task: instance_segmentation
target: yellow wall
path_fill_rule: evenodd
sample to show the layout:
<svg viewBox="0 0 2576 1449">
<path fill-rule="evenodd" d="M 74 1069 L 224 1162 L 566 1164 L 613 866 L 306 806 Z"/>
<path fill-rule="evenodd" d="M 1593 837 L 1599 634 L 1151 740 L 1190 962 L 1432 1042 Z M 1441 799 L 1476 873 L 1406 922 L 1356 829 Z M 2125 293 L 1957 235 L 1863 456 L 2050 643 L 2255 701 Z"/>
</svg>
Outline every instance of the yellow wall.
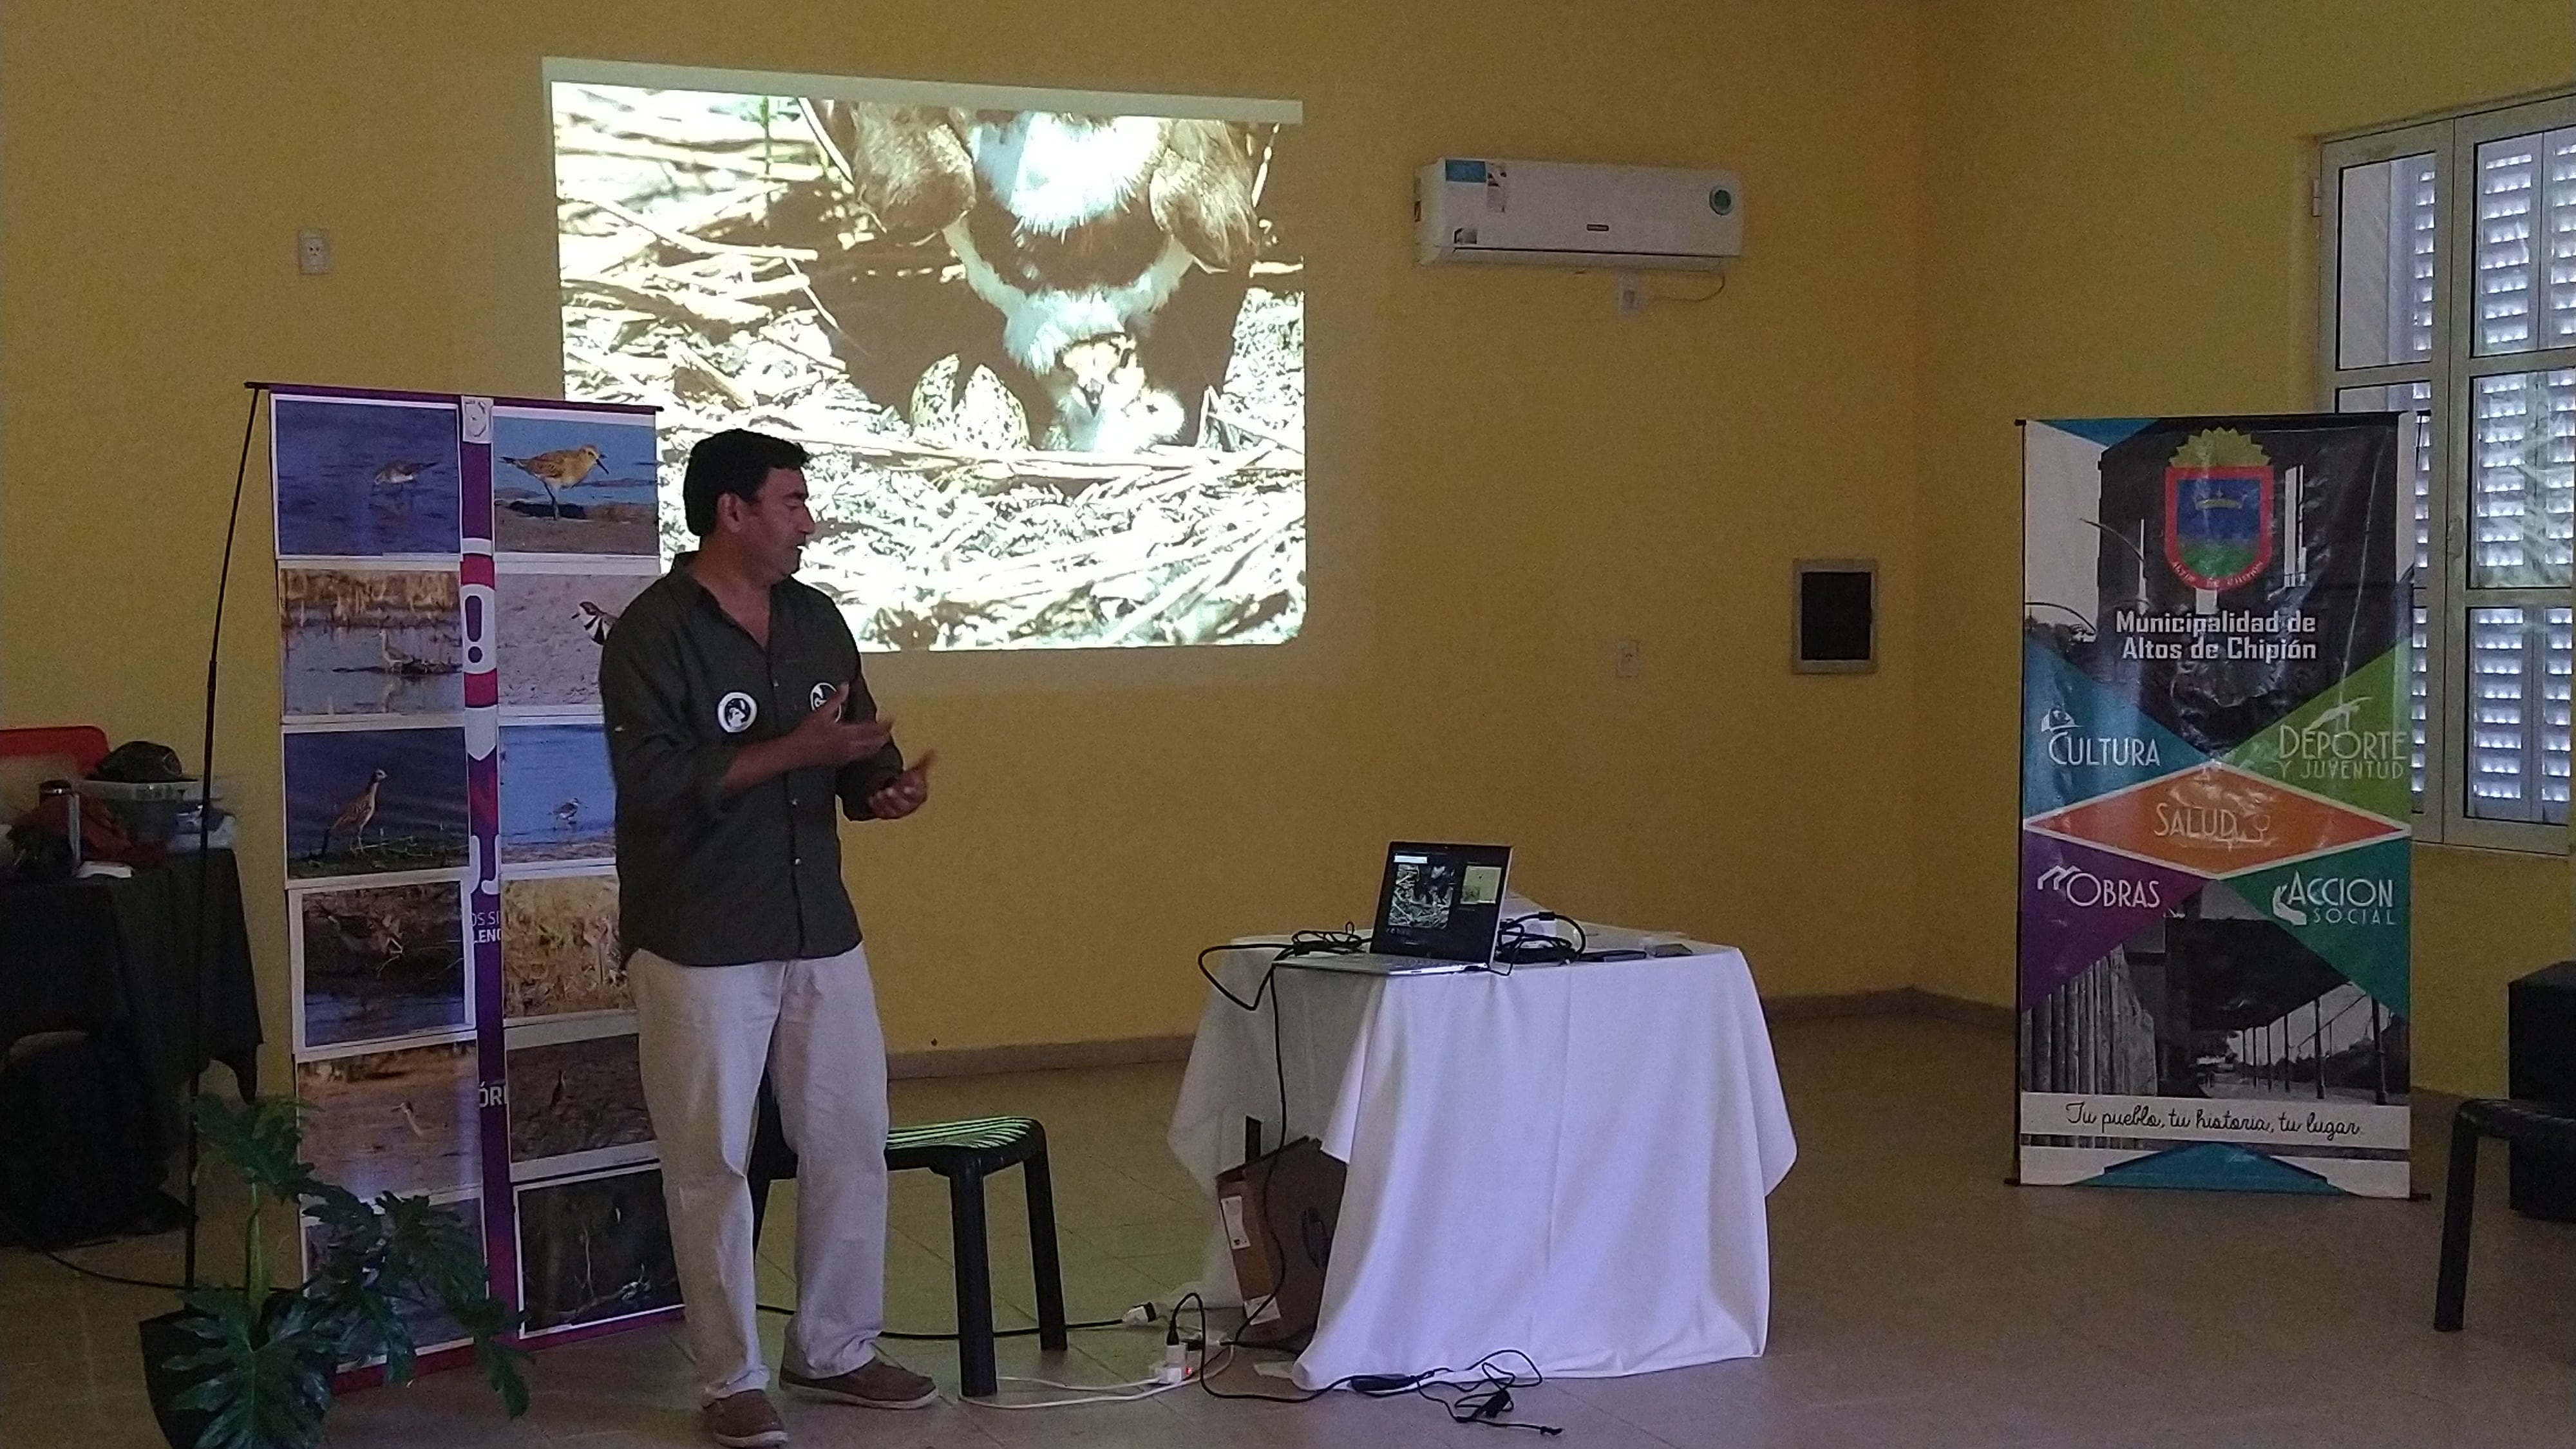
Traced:
<svg viewBox="0 0 2576 1449">
<path fill-rule="evenodd" d="M 1918 937 L 1929 942 L 1925 987 L 1999 1003 L 2011 999 L 2018 650 L 2018 465 L 2013 418 L 2305 409 L 2314 406 L 2315 221 L 2308 215 L 2316 136 L 2568 82 L 2576 45 L 2564 0 L 2376 0 L 2333 4 L 2164 0 L 2148 5 L 2066 4 L 2059 0 L 1942 0 L 1923 11 L 1924 267 L 1919 330 L 1923 652 L 1918 664 Z M 2418 1081 L 2453 1092 L 2502 1089 L 2502 981 L 2567 953 L 2569 863 L 2553 858 L 2418 847 L 2415 902 Z"/>
<path fill-rule="evenodd" d="M 1317 624 L 1271 676 L 1122 669 L 1110 683 L 978 688 L 968 665 L 889 662 L 880 687 L 913 742 L 943 749 L 939 797 L 918 822 L 852 833 L 851 865 L 896 1049 L 1183 1032 L 1200 1003 L 1191 949 L 1230 934 L 1364 915 L 1390 834 L 1508 838 L 1521 848 L 1521 887 L 1550 905 L 1740 940 L 1773 993 L 1881 988 L 1912 981 L 1914 619 L 1887 620 L 1891 668 L 1871 678 L 1793 678 L 1785 671 L 1787 566 L 1799 554 L 1876 554 L 1894 598 L 1914 593 L 1915 10 L 1901 2 L 1590 5 L 1514 0 L 1477 6 L 962 3 L 924 8 L 788 0 L 752 7 L 658 0 L 155 6 L 11 0 L 0 93 L 0 721 L 86 720 L 195 751 L 197 697 L 222 514 L 250 378 L 541 394 L 555 390 L 556 287 L 539 58 L 552 55 L 846 74 L 1302 99 L 1312 191 L 1309 323 Z M 1607 277 L 1416 269 L 1406 208 L 1412 167 L 1445 151 L 1734 165 L 1746 171 L 1751 254 L 1720 301 L 1616 321 Z M 269 552 L 257 493 L 236 575 L 219 770 L 243 786 L 254 927 L 273 1038 L 286 1032 Z M 336 274 L 296 277 L 291 240 L 307 224 L 334 232 Z M 1623 634 L 1643 641 L 1644 677 L 1614 680 L 1610 650 Z"/>
<path fill-rule="evenodd" d="M 12 0 L 0 104 L 0 721 L 85 720 L 192 748 L 207 605 L 247 377 L 540 394 L 555 388 L 555 298 L 541 56 L 1302 99 L 1312 191 L 1309 322 L 1316 622 L 1276 666 L 977 676 L 975 660 L 889 661 L 876 672 L 910 739 L 943 748 L 940 799 L 920 821 L 852 834 L 851 864 L 898 1050 L 1186 1031 L 1199 1002 L 1190 949 L 1228 934 L 1365 913 L 1378 844 L 1394 832 L 1512 839 L 1524 889 L 1555 906 L 1739 940 L 1775 995 L 1910 984 L 2000 1002 L 2010 983 L 2016 672 L 2016 416 L 2309 406 L 2315 134 L 2568 80 L 2569 14 L 2560 0 L 2146 5 L 1835 0 L 1557 5 L 1228 7 L 1132 0 L 1084 8 L 997 0 L 920 10 L 793 0 L 750 9 L 661 0 L 147 7 Z M 1410 168 L 1445 150 L 1738 166 L 1747 174 L 1749 254 L 1720 300 L 1615 321 L 1606 277 L 1415 268 L 1404 209 Z M 2420 1071 L 2430 1085 L 2484 1090 L 2500 1081 L 2499 981 L 2562 950 L 2569 931 L 2564 861 L 2419 850 Z M 252 906 L 273 1035 L 286 1025 L 264 503 L 254 496 L 227 648 L 224 772 L 250 805 Z M 1867 553 L 1884 561 L 1888 669 L 1866 678 L 1793 678 L 1784 669 L 1789 559 Z M 298 279 L 290 239 L 305 224 L 333 229 L 337 274 Z M 1611 677 L 1618 637 L 1643 640 L 1643 678 Z"/>
</svg>

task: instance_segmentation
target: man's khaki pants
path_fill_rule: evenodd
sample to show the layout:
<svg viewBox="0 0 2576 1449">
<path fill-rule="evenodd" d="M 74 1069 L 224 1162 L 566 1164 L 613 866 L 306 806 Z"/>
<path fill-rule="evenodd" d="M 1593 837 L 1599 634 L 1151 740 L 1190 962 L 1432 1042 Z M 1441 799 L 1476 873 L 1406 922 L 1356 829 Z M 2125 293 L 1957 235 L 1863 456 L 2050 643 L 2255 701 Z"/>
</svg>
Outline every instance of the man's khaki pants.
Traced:
<svg viewBox="0 0 2576 1449">
<path fill-rule="evenodd" d="M 656 1136 L 698 1393 L 702 1403 L 769 1384 L 760 1346 L 753 1223 L 746 1171 L 763 1071 L 772 1077 L 788 1142 L 799 1154 L 796 1200 L 797 1311 L 787 1327 L 784 1367 L 803 1376 L 832 1377 L 869 1361 L 883 1324 L 887 1197 L 884 1145 L 888 1128 L 884 1045 L 863 947 L 836 957 L 691 968 L 639 950 L 630 960 L 644 1090 Z"/>
</svg>

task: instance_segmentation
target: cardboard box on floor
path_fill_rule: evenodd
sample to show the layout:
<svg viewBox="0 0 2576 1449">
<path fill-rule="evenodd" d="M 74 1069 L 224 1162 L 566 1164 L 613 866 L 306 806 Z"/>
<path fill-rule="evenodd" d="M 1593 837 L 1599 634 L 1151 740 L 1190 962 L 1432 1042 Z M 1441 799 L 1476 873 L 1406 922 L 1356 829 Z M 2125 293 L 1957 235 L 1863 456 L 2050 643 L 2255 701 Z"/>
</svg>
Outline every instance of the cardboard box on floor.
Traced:
<svg viewBox="0 0 2576 1449">
<path fill-rule="evenodd" d="M 1223 1174 L 1217 1179 L 1216 1196 L 1249 1320 L 1237 1341 L 1249 1346 L 1300 1349 L 1311 1338 L 1319 1313 L 1322 1290 L 1347 1172 L 1346 1165 L 1323 1151 L 1315 1138 L 1301 1138 Z"/>
</svg>

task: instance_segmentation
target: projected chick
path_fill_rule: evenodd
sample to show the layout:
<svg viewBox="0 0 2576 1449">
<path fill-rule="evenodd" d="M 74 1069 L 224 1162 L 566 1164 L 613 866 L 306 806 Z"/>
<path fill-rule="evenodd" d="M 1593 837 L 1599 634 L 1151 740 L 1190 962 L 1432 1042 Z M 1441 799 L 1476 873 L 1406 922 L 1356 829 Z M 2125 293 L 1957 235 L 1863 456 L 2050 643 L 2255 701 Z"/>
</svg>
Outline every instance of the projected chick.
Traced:
<svg viewBox="0 0 2576 1449">
<path fill-rule="evenodd" d="M 1171 325 L 1167 308 L 1194 272 L 1245 271 L 1257 251 L 1255 151 L 1245 128 L 1215 121 L 847 104 L 826 111 L 825 129 L 842 151 L 859 201 L 892 239 L 913 243 L 937 234 L 955 251 L 970 289 L 1001 315 L 1004 358 L 1037 385 L 1030 413 L 1032 439 L 1083 451 L 1122 451 L 1197 435 L 1207 391 L 1221 381 L 1231 351 L 1232 309 L 1205 326 Z"/>
</svg>

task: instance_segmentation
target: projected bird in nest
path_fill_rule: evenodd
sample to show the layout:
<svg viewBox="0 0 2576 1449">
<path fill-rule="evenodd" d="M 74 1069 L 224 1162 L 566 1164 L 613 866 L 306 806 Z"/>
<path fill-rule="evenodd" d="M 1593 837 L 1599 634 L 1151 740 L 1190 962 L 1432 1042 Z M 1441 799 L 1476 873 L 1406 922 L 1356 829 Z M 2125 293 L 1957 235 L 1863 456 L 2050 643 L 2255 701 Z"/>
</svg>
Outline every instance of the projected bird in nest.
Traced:
<svg viewBox="0 0 2576 1449">
<path fill-rule="evenodd" d="M 862 647 L 960 649 L 1284 642 L 1305 616 L 1305 285 L 1293 120 L 1176 118 L 1145 99 L 1116 113 L 930 105 L 559 81 L 554 87 L 566 386 L 579 395 L 655 406 L 670 441 L 743 424 L 779 432 L 806 445 L 815 533 L 801 575 L 838 601 Z M 1294 110 L 1287 102 L 1191 102 L 1269 118 Z M 660 522 L 666 547 L 689 546 L 675 512 Z M 996 93 L 959 87 L 961 102 Z"/>
<path fill-rule="evenodd" d="M 1075 451 L 1130 452 L 1161 442 L 1199 443 L 1210 394 L 1221 384 L 1233 353 L 1235 320 L 1261 239 L 1257 212 L 1266 144 L 1252 127 L 1217 121 L 1140 116 L 1101 117 L 1039 111 L 993 111 L 817 102 L 819 129 L 861 208 L 897 244 L 943 242 L 961 266 L 967 287 L 994 313 L 999 335 L 961 337 L 948 405 L 955 407 L 979 364 L 1008 386 L 1025 411 L 1031 443 Z M 926 409 L 915 379 L 912 412 Z"/>
<path fill-rule="evenodd" d="M 1457 868 L 1447 864 L 1399 864 L 1390 903 L 1389 925 L 1402 928 L 1437 929 L 1446 925 L 1458 894 Z"/>
</svg>

